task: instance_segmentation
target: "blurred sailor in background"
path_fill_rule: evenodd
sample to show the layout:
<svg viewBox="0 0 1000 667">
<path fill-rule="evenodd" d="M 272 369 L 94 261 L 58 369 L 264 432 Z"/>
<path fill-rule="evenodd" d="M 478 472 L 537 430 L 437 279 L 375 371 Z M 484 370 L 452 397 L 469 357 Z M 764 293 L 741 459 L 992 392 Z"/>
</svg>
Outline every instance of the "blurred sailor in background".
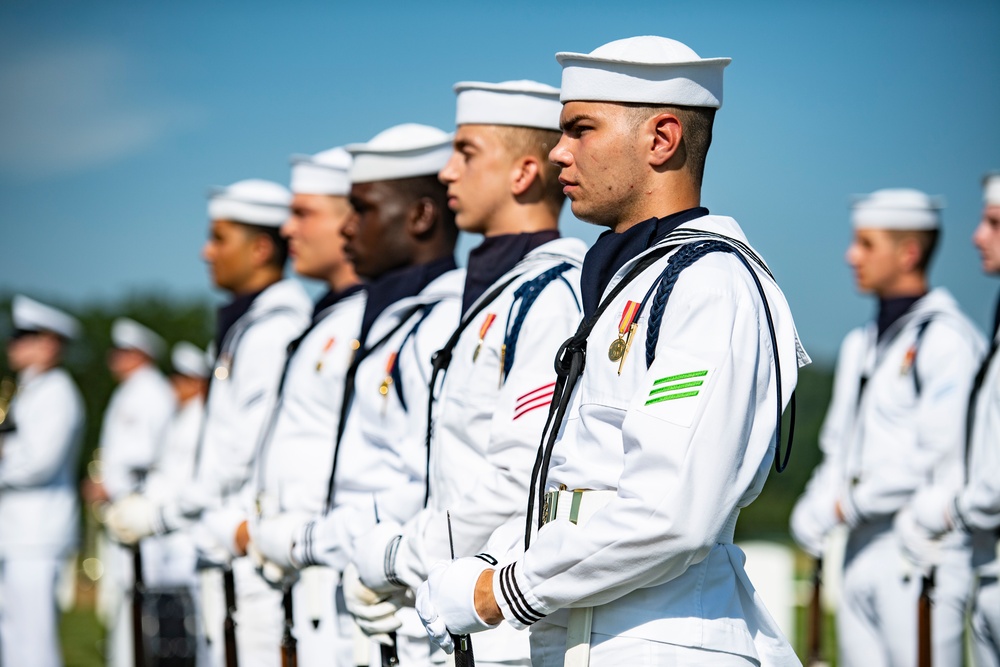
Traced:
<svg viewBox="0 0 1000 667">
<path fill-rule="evenodd" d="M 406 123 L 385 130 L 366 143 L 346 146 L 354 159 L 351 169 L 351 203 L 357 213 L 344 227 L 345 250 L 359 276 L 369 281 L 357 355 L 350 371 L 327 484 L 326 514 L 308 522 L 261 522 L 257 538 L 268 559 L 286 569 L 321 564 L 341 573 L 352 558 L 354 538 L 372 529 L 379 520 L 403 522 L 419 510 L 423 499 L 426 458 L 424 443 L 431 357 L 442 346 L 458 322 L 465 271 L 456 269 L 453 253 L 457 235 L 453 214 L 447 207 L 446 188 L 436 178 L 451 153 L 451 135 L 436 128 Z M 411 606 L 406 612 L 398 636 L 399 664 L 422 665 L 429 661 L 429 642 Z"/>
<path fill-rule="evenodd" d="M 403 526 L 387 520 L 355 542 L 354 570 L 345 574 L 345 603 L 359 616 L 359 624 L 373 633 L 384 632 L 394 625 L 390 602 L 399 605 L 403 586 L 415 592 L 435 562 L 450 559 L 452 542 L 457 556 L 472 556 L 483 549 L 492 532 L 513 516 L 523 516 L 532 463 L 545 420 L 555 378 L 552 362 L 560 345 L 575 331 L 580 318 L 579 271 L 587 247 L 578 239 L 559 239 L 558 218 L 564 199 L 556 165 L 548 161 L 548 153 L 559 140 L 559 89 L 530 80 L 499 83 L 457 83 L 456 131 L 451 158 L 438 177 L 448 186 L 449 203 L 461 231 L 485 234 L 484 242 L 470 252 L 464 289 L 462 326 L 453 333 L 434 387 L 433 425 L 429 425 L 428 505 Z M 530 665 L 527 635 L 507 627 L 476 640 L 476 664 Z M 449 538 L 448 510 L 454 539 Z"/>
<path fill-rule="evenodd" d="M 79 322 L 65 313 L 20 295 L 12 301 L 14 331 L 6 345 L 10 368 L 17 373 L 16 393 L 12 398 L 9 386 L 3 397 L 5 418 L 0 419 L 0 663 L 6 667 L 58 667 L 63 665 L 59 642 L 55 584 L 66 558 L 74 552 L 78 537 L 79 511 L 75 479 L 84 420 L 84 408 L 80 392 L 67 372 L 60 366 L 66 342 L 79 336 Z"/>
<path fill-rule="evenodd" d="M 142 490 L 146 476 L 157 457 L 176 404 L 172 389 L 155 363 L 167 348 L 163 339 L 149 328 L 131 319 L 119 318 L 112 323 L 111 338 L 112 345 L 107 362 L 112 375 L 118 383 L 105 410 L 100 439 L 100 451 L 94 454 L 100 461 L 100 477 L 85 482 L 84 495 L 89 502 L 101 504 L 118 501 Z M 98 608 L 108 630 L 106 657 L 111 667 L 124 667 L 133 661 L 129 589 L 133 586 L 133 564 L 130 550 L 103 540 L 99 542 L 99 558 L 104 566 L 104 575 L 100 578 Z"/>
<path fill-rule="evenodd" d="M 279 619 L 280 610 L 269 607 L 273 591 L 256 573 L 254 563 L 243 557 L 246 540 L 245 530 L 240 540 L 234 539 L 243 514 L 243 493 L 247 493 L 261 430 L 274 402 L 288 345 L 308 323 L 311 304 L 300 283 L 283 277 L 289 246 L 278 230 L 287 218 L 291 195 L 285 187 L 269 181 L 246 180 L 215 190 L 209 200 L 210 236 L 202 251 L 215 285 L 229 293 L 233 300 L 219 309 L 215 345 L 218 352 L 211 378 L 203 431 L 196 455 L 197 469 L 194 481 L 176 501 L 161 503 L 139 494 L 124 499 L 109 511 L 108 523 L 119 539 L 130 545 L 151 534 L 169 532 L 196 523 L 194 530 L 203 580 L 200 603 L 215 662 L 222 663 L 223 579 L 233 577 L 237 598 L 237 632 L 241 667 L 274 663 L 252 659 L 261 653 L 260 640 Z"/>
<path fill-rule="evenodd" d="M 277 402 L 263 432 L 258 453 L 253 506 L 245 508 L 251 537 L 249 550 L 262 576 L 274 587 L 273 608 L 291 605 L 297 664 L 302 667 L 350 664 L 354 637 L 352 623 L 341 630 L 335 609 L 335 592 L 340 574 L 326 567 L 309 567 L 295 576 L 274 565 L 267 555 L 277 548 L 279 561 L 287 562 L 290 543 L 274 545 L 266 542 L 276 531 L 257 531 L 260 522 L 277 525 L 298 525 L 323 512 L 346 374 L 353 358 L 366 298 L 352 265 L 344 254 L 343 228 L 356 215 L 349 201 L 351 156 L 344 149 L 334 148 L 311 156 L 293 156 L 291 214 L 280 230 L 288 241 L 294 269 L 301 276 L 322 281 L 327 289 L 314 304 L 310 326 L 289 345 Z M 282 640 L 281 624 L 268 629 L 272 653 Z"/>
<path fill-rule="evenodd" d="M 983 338 L 944 288 L 929 289 L 927 271 L 939 235 L 941 204 L 934 198 L 913 189 L 880 190 L 857 201 L 852 212 L 854 238 L 846 254 L 859 290 L 879 300 L 876 320 L 851 332 L 842 344 L 836 370 L 833 395 L 819 441 L 824 457 L 792 512 L 791 533 L 804 550 L 819 557 L 827 532 L 842 522 L 850 529 L 844 560 L 843 590 L 837 616 L 839 658 L 847 667 L 915 664 L 917 655 L 917 604 L 924 578 L 937 563 L 931 620 L 934 665 L 962 664 L 964 619 L 971 581 L 968 537 L 954 532 L 944 539 L 936 557 L 927 548 L 906 548 L 914 531 L 912 511 L 904 507 L 926 490 L 953 488 L 963 480 L 966 405 L 973 379 L 983 353 Z"/>
</svg>

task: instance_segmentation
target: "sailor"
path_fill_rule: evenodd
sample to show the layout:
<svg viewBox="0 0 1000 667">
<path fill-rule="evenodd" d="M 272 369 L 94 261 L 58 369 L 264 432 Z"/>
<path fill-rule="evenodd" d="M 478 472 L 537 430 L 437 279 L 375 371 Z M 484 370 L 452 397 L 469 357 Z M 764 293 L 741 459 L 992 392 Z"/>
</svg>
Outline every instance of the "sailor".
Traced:
<svg viewBox="0 0 1000 667">
<path fill-rule="evenodd" d="M 358 349 L 348 376 L 327 489 L 327 513 L 306 522 L 260 521 L 253 537 L 268 559 L 286 569 L 321 564 L 341 573 L 352 558 L 354 538 L 372 529 L 379 520 L 402 523 L 420 509 L 424 496 L 426 411 L 432 354 L 443 346 L 459 320 L 465 272 L 456 268 L 453 256 L 457 233 L 452 212 L 448 208 L 445 186 L 437 180 L 437 172 L 448 162 L 452 136 L 434 127 L 405 123 L 380 132 L 368 142 L 345 146 L 353 157 L 350 200 L 357 214 L 344 226 L 345 250 L 359 276 L 368 281 L 368 295 L 358 340 Z M 397 651 L 400 665 L 427 664 L 430 645 L 412 607 L 400 613 L 403 624 L 398 633 Z"/>
<path fill-rule="evenodd" d="M 261 429 L 273 406 L 288 344 L 307 326 L 311 304 L 300 283 L 283 277 L 289 246 L 278 230 L 287 218 L 291 195 L 283 185 L 252 178 L 215 190 L 209 199 L 210 236 L 202 251 L 215 285 L 233 296 L 230 302 L 219 309 L 215 342 L 216 356 L 207 402 L 205 424 L 198 447 L 196 477 L 176 502 L 158 503 L 144 495 L 133 495 L 116 504 L 109 513 L 108 523 L 121 541 L 130 544 L 152 534 L 160 534 L 190 526 L 196 537 L 202 581 L 201 609 L 216 664 L 222 664 L 222 577 L 233 577 L 237 600 L 236 623 L 240 665 L 272 665 L 278 649 L 265 641 L 270 628 L 280 623 L 280 608 L 273 608 L 273 589 L 259 578 L 252 560 L 244 558 L 234 536 L 243 517 L 243 494 L 248 492 Z"/>
<path fill-rule="evenodd" d="M 973 551 L 973 564 L 977 578 L 972 609 L 971 629 L 972 649 L 975 664 L 982 667 L 1000 667 L 1000 531 L 1000 449 L 995 444 L 1000 429 L 1000 361 L 996 353 L 1000 339 L 1000 306 L 994 319 L 992 345 L 974 377 L 967 415 L 968 432 L 964 450 L 967 472 L 957 486 L 938 485 L 921 490 L 912 500 L 907 525 L 910 529 L 901 535 L 909 551 L 924 553 L 928 563 L 942 567 L 951 531 L 959 531 L 970 535 Z M 993 173 L 984 178 L 984 210 L 972 239 L 981 256 L 983 269 L 987 274 L 1000 275 L 1000 174 Z"/>
<path fill-rule="evenodd" d="M 61 364 L 65 345 L 80 334 L 79 322 L 63 312 L 18 294 L 12 301 L 14 330 L 6 346 L 10 369 L 17 373 L 16 392 L 10 379 L 0 389 L 0 407 L 5 418 L 0 419 L 0 626 L 0 664 L 30 667 L 60 667 L 63 663 L 59 644 L 56 582 L 65 561 L 73 552 L 78 541 L 79 510 L 75 486 L 77 461 L 84 422 L 84 405 L 78 388 Z"/>
<path fill-rule="evenodd" d="M 728 58 L 703 59 L 681 42 L 648 35 L 611 42 L 588 54 L 562 53 L 562 138 L 550 153 L 577 218 L 609 227 L 585 257 L 581 279 L 585 321 L 556 357 L 559 377 L 529 492 L 528 524 L 506 555 L 498 532 L 486 554 L 436 564 L 417 593 L 416 606 L 433 640 L 449 651 L 455 645 L 449 635 L 483 631 L 505 621 L 518 629 L 530 627 L 532 665 L 710 664 L 715 665 L 799 664 L 791 648 L 755 594 L 743 568 L 743 553 L 731 542 L 738 512 L 759 494 L 774 459 L 781 411 L 796 384 L 797 364 L 808 360 L 797 339 L 788 306 L 766 267 L 732 218 L 711 215 L 700 204 L 700 185 L 715 112 L 722 102 L 722 72 Z"/>
<path fill-rule="evenodd" d="M 854 238 L 846 254 L 859 290 L 879 299 L 876 320 L 850 332 L 841 346 L 834 383 L 834 392 L 819 439 L 823 457 L 792 513 L 791 534 L 805 551 L 820 557 L 827 532 L 839 523 L 847 524 L 848 537 L 844 559 L 843 590 L 837 614 L 838 656 L 845 666 L 915 664 L 917 658 L 918 600 L 931 556 L 922 550 L 903 549 L 912 523 L 907 504 L 926 491 L 960 484 L 963 474 L 966 403 L 984 346 L 982 337 L 944 288 L 929 289 L 927 272 L 940 230 L 940 201 L 913 189 L 887 189 L 859 198 L 852 210 Z M 964 617 L 971 579 L 967 536 L 952 532 L 943 542 L 944 549 L 936 571 L 931 621 L 934 664 L 962 664 Z"/>
<path fill-rule="evenodd" d="M 112 375 L 119 383 L 111 397 L 104 415 L 100 439 L 100 476 L 90 478 L 85 484 L 84 495 L 92 503 L 116 502 L 143 490 L 146 477 L 158 455 L 168 425 L 176 407 L 175 399 L 169 384 L 157 366 L 157 361 L 166 350 L 165 341 L 151 329 L 129 318 L 118 318 L 112 323 L 111 338 L 112 345 L 107 362 Z M 129 592 L 133 585 L 133 563 L 130 551 L 101 537 L 99 555 L 105 570 L 100 582 L 98 606 L 108 628 L 106 659 L 111 667 L 124 667 L 133 661 L 132 628 Z M 110 532 L 114 533 L 113 526 L 106 525 Z"/>
<path fill-rule="evenodd" d="M 288 241 L 294 269 L 301 276 L 322 281 L 327 289 L 315 303 L 309 327 L 290 344 L 277 402 L 261 436 L 252 506 L 247 508 L 249 535 L 257 538 L 256 522 L 262 520 L 300 525 L 324 509 L 335 438 L 346 374 L 351 362 L 365 304 L 365 294 L 350 262 L 345 257 L 342 230 L 355 214 L 349 202 L 351 155 L 339 147 L 313 155 L 293 155 L 291 214 L 281 229 Z M 337 573 L 325 567 L 306 568 L 294 582 L 269 563 L 255 540 L 249 542 L 249 552 L 258 562 L 260 574 L 274 586 L 275 609 L 284 604 L 283 589 L 290 588 L 294 627 L 292 633 L 297 642 L 297 664 L 302 667 L 349 663 L 353 646 L 352 625 L 341 638 L 334 608 Z M 282 640 L 282 625 L 269 628 L 271 646 L 275 652 Z"/>
<path fill-rule="evenodd" d="M 586 248 L 579 239 L 559 239 L 558 216 L 564 200 L 557 167 L 546 158 L 559 139 L 558 122 L 561 108 L 558 89 L 532 81 L 512 81 L 496 84 L 469 82 L 457 83 L 457 126 L 451 158 L 438 177 L 448 188 L 449 203 L 461 231 L 484 234 L 484 242 L 470 253 L 463 296 L 463 322 L 439 356 L 438 373 L 430 407 L 434 422 L 430 430 L 428 505 L 403 526 L 384 520 L 372 533 L 355 540 L 354 563 L 364 585 L 351 586 L 352 574 L 345 574 L 345 601 L 358 615 L 361 626 L 383 632 L 397 623 L 383 601 L 401 599 L 390 594 L 405 586 L 415 592 L 435 562 L 449 559 L 452 543 L 457 555 L 470 556 L 482 551 L 492 532 L 512 517 L 523 516 L 533 456 L 545 420 L 555 378 L 551 362 L 562 342 L 574 332 L 580 319 L 579 270 Z M 476 641 L 476 664 L 530 665 L 527 635 L 507 628 Z"/>
</svg>

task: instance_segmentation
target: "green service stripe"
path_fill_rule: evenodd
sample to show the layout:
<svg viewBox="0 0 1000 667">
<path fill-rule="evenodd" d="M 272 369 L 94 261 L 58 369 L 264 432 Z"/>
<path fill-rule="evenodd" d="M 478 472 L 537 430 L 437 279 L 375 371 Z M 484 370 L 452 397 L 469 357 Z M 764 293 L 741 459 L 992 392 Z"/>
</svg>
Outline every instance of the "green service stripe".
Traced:
<svg viewBox="0 0 1000 667">
<path fill-rule="evenodd" d="M 701 370 L 703 371 L 690 372 L 662 378 L 655 381 L 653 386 L 696 377 L 703 377 L 707 375 L 707 370 Z"/>
<path fill-rule="evenodd" d="M 703 381 L 700 380 L 694 381 L 661 387 L 652 389 L 649 395 L 652 396 L 660 393 L 699 386 L 703 385 Z"/>
<path fill-rule="evenodd" d="M 645 407 L 659 402 L 684 398 L 690 397 L 698 395 L 698 390 L 693 391 L 671 394 L 649 399 L 645 403 Z"/>
</svg>

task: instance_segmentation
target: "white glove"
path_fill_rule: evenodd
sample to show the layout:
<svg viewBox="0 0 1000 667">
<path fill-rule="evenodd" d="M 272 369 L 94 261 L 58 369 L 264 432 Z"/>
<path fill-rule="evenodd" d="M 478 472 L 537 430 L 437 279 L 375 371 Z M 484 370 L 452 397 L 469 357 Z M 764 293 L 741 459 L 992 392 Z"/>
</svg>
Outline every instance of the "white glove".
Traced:
<svg viewBox="0 0 1000 667">
<path fill-rule="evenodd" d="M 303 527 L 309 520 L 308 516 L 298 513 L 282 513 L 269 517 L 248 521 L 248 529 L 251 541 L 255 549 L 263 558 L 284 570 L 289 571 L 298 569 L 302 566 L 295 561 L 292 555 L 293 546 L 297 535 L 301 533 Z"/>
<path fill-rule="evenodd" d="M 393 521 L 384 521 L 377 524 L 373 530 L 355 539 L 353 545 L 354 555 L 353 562 L 361 582 L 368 588 L 377 593 L 389 593 L 405 587 L 396 579 L 395 568 L 395 558 L 402 535 L 402 527 Z"/>
<path fill-rule="evenodd" d="M 251 541 L 247 546 L 247 555 L 252 561 L 263 578 L 270 583 L 279 586 L 286 586 L 291 585 L 298 579 L 298 571 L 294 569 L 286 569 L 274 562 L 267 559 L 265 555 L 257 549 L 255 544 Z"/>
<path fill-rule="evenodd" d="M 468 557 L 446 562 L 437 562 L 429 572 L 428 580 L 421 585 L 417 593 L 416 608 L 431 640 L 449 654 L 454 651 L 454 643 L 449 634 L 463 635 L 494 628 L 499 624 L 488 624 L 479 615 L 475 608 L 474 600 L 476 585 L 482 572 L 491 568 L 490 564 L 478 557 Z"/>
<path fill-rule="evenodd" d="M 399 590 L 392 594 L 380 594 L 365 586 L 359 577 L 357 568 L 352 563 L 347 566 L 341 578 L 346 608 L 354 617 L 357 624 L 366 635 L 382 644 L 391 645 L 392 641 L 389 635 L 400 627 L 401 623 L 394 613 L 403 606 L 405 591 Z"/>
<path fill-rule="evenodd" d="M 914 518 L 918 524 L 929 532 L 931 536 L 937 537 L 953 529 L 955 525 L 953 514 L 955 493 L 947 489 L 937 486 L 922 489 L 914 495 L 910 504 Z"/>
<path fill-rule="evenodd" d="M 902 552 L 906 559 L 925 574 L 941 562 L 942 554 L 941 545 L 928 530 L 917 522 L 911 507 L 907 506 L 898 512 L 894 519 L 894 530 L 900 542 Z"/>
<path fill-rule="evenodd" d="M 107 527 L 115 539 L 126 545 L 133 545 L 142 539 L 154 534 L 157 521 L 158 507 L 143 496 L 138 494 L 131 494 L 111 505 L 106 513 L 105 519 Z"/>
<path fill-rule="evenodd" d="M 812 503 L 799 501 L 794 508 L 790 520 L 790 531 L 793 538 L 802 550 L 817 558 L 822 557 L 826 535 L 838 524 L 834 507 L 822 508 L 829 511 L 816 512 Z"/>
</svg>

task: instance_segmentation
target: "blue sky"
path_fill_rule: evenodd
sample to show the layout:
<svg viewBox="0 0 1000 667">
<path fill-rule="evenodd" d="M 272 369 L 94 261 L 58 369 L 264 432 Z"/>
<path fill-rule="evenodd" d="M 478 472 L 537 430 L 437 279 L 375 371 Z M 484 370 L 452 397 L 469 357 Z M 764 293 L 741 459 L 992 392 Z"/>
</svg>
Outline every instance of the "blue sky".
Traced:
<svg viewBox="0 0 1000 667">
<path fill-rule="evenodd" d="M 945 234 L 932 279 L 952 290 L 968 313 L 985 328 L 999 284 L 982 276 L 969 238 L 981 212 L 980 176 L 1000 166 L 1000 10 L 998 2 L 625 2 L 381 3 L 281 2 L 62 3 L 6 1 L 0 11 L 0 292 L 20 291 L 69 305 L 145 290 L 163 290 L 178 296 L 210 294 L 198 252 L 206 229 L 205 194 L 209 186 L 251 177 L 288 181 L 288 155 L 366 139 L 386 127 L 406 120 L 452 128 L 454 81 L 529 78 L 559 85 L 555 51 L 589 51 L 610 40 L 640 34 L 658 34 L 683 40 L 704 57 L 732 56 L 705 182 L 704 201 L 713 212 L 735 216 L 775 271 L 789 298 L 806 346 L 820 359 L 831 359 L 845 331 L 872 314 L 871 302 L 855 294 L 843 256 L 850 234 L 847 218 L 850 195 L 885 187 L 915 187 L 946 197 Z M 565 216 L 564 232 L 592 240 L 600 231 Z"/>
</svg>

